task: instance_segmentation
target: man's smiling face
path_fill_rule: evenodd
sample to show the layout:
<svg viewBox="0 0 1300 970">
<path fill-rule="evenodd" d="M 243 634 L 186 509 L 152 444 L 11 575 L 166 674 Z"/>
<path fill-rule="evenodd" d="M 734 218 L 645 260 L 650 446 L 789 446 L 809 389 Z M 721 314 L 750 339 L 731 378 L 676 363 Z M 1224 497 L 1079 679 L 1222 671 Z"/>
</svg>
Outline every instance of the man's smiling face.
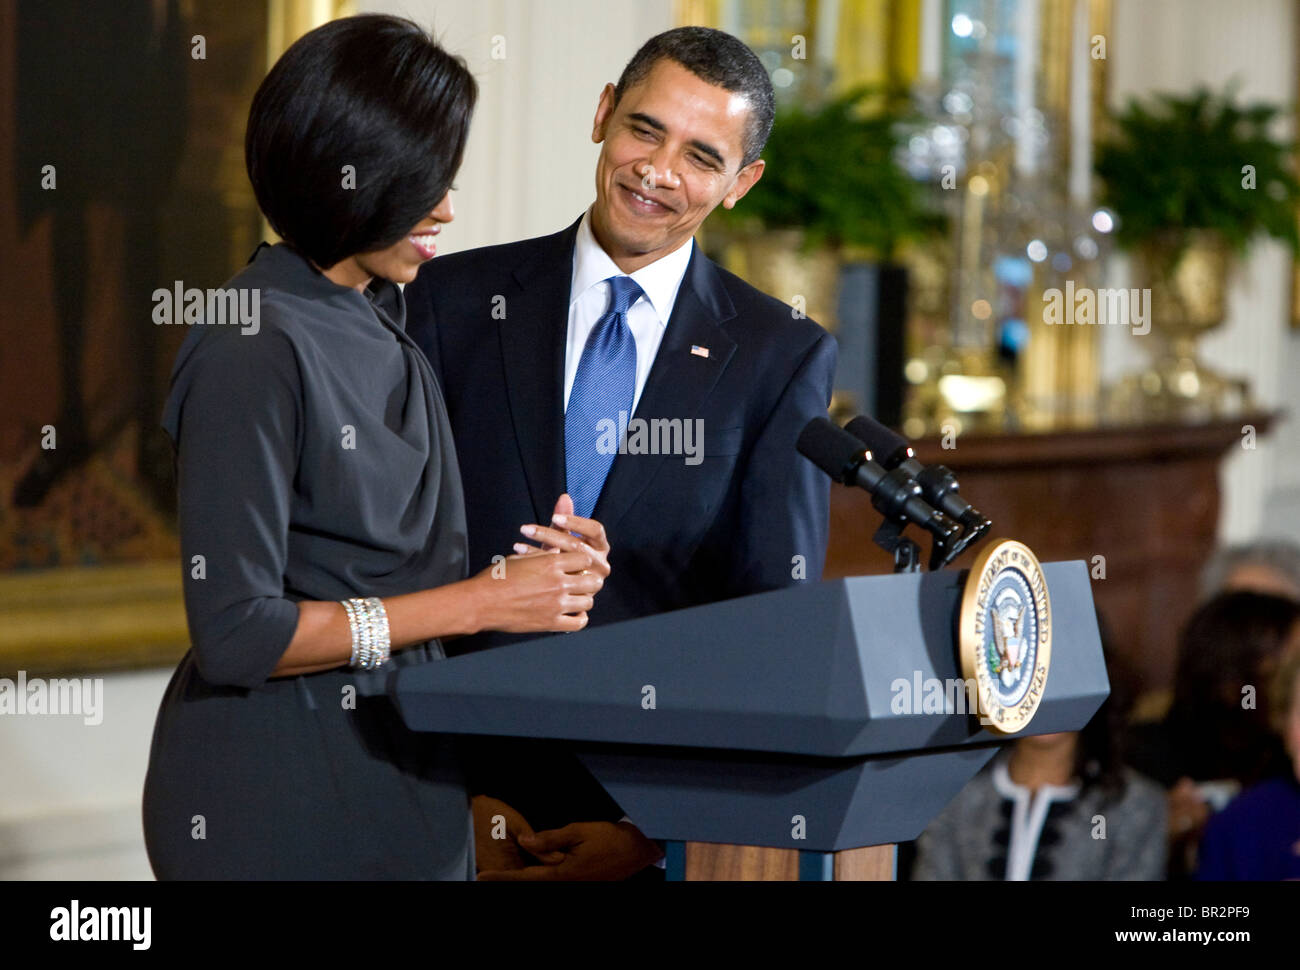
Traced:
<svg viewBox="0 0 1300 970">
<path fill-rule="evenodd" d="M 744 138 L 751 108 L 748 99 L 703 80 L 675 61 L 661 58 L 642 81 L 629 87 L 615 105 L 613 84 L 605 86 L 593 125 L 593 141 L 602 145 L 596 171 L 597 199 L 592 213 L 594 235 L 621 270 L 628 274 L 670 253 L 684 243 L 719 203 L 730 209 L 760 177 L 765 163 L 760 159 L 742 167 Z"/>
</svg>

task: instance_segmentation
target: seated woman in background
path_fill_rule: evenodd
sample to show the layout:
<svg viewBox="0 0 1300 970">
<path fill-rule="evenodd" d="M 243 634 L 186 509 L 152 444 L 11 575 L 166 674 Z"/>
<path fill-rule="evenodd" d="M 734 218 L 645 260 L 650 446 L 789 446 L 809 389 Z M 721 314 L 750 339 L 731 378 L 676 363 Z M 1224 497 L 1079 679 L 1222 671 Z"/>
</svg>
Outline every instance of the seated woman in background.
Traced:
<svg viewBox="0 0 1300 970">
<path fill-rule="evenodd" d="M 1299 624 L 1274 678 L 1271 703 L 1272 720 L 1284 742 L 1290 758 L 1289 770 L 1244 792 L 1208 822 L 1201 847 L 1198 878 L 1204 880 L 1300 880 L 1300 628 Z"/>
<path fill-rule="evenodd" d="M 1082 731 L 1020 738 L 997 755 L 928 826 L 918 840 L 913 880 L 1153 880 L 1165 877 L 1165 796 L 1159 786 L 1121 764 L 1121 737 L 1131 703 L 1131 693 L 1115 659 L 1106 653 L 1112 693 Z"/>
<path fill-rule="evenodd" d="M 1269 725 L 1267 688 L 1278 659 L 1300 615 L 1300 604 L 1286 597 L 1247 591 L 1229 591 L 1216 595 L 1196 610 L 1181 634 L 1172 702 L 1161 723 L 1135 726 L 1132 765 L 1169 788 L 1169 877 L 1184 879 L 1196 871 L 1196 851 L 1207 819 L 1241 790 L 1289 769 L 1289 761 L 1280 740 Z"/>
</svg>

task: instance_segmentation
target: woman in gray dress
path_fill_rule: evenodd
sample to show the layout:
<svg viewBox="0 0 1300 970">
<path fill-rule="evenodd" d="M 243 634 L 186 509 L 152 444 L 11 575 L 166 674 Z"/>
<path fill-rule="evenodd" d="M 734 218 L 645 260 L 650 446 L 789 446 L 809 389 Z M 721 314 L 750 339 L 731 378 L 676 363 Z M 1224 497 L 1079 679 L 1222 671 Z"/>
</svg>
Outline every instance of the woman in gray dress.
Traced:
<svg viewBox="0 0 1300 970">
<path fill-rule="evenodd" d="M 192 326 L 176 361 L 163 423 L 176 448 L 185 601 L 192 645 L 170 683 L 157 718 L 143 803 L 146 845 L 159 878 L 473 879 L 474 859 L 468 798 L 450 741 L 408 733 L 388 699 L 385 686 L 396 668 L 443 658 L 439 639 L 486 629 L 531 632 L 579 630 L 608 570 L 608 547 L 598 523 L 584 523 L 586 540 L 538 525 L 545 546 L 467 580 L 463 497 L 442 396 L 426 359 L 404 332 L 404 304 L 397 283 L 411 281 L 452 212 L 448 188 L 461 159 L 477 88 L 466 68 L 408 20 L 371 15 L 336 20 L 302 37 L 275 65 L 253 98 L 245 157 L 260 207 L 285 242 L 260 248 L 217 298 L 245 310 L 241 323 L 213 323 L 214 300 L 184 307 Z"/>
</svg>

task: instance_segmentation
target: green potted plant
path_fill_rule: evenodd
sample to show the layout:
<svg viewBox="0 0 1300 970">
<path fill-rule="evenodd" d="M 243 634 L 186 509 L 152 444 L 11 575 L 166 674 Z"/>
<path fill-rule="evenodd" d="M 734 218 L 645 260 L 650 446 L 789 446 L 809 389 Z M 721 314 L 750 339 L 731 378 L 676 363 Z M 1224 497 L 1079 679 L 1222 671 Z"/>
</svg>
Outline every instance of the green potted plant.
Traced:
<svg viewBox="0 0 1300 970">
<path fill-rule="evenodd" d="M 1300 247 L 1296 219 L 1300 188 L 1292 168 L 1295 145 L 1270 131 L 1284 109 L 1267 101 L 1237 105 L 1233 87 L 1219 94 L 1202 87 L 1187 95 L 1160 93 L 1142 102 L 1133 98 L 1113 121 L 1112 135 L 1099 145 L 1095 169 L 1101 181 L 1100 202 L 1117 214 L 1117 243 L 1134 252 L 1135 285 L 1150 292 L 1152 330 L 1161 335 L 1154 368 L 1122 385 L 1121 408 L 1156 417 L 1208 417 L 1247 406 L 1248 398 L 1243 383 L 1221 377 L 1196 360 L 1195 339 L 1223 321 L 1228 281 L 1233 265 L 1261 233 L 1284 241 L 1294 250 Z"/>
<path fill-rule="evenodd" d="M 902 333 L 905 312 L 906 270 L 896 262 L 901 246 L 942 230 L 943 218 L 928 205 L 926 186 L 906 174 L 894 157 L 908 124 L 918 120 L 903 95 L 877 88 L 857 88 L 814 108 L 793 105 L 780 110 L 762 156 L 767 164 L 761 180 L 734 210 L 717 209 L 709 221 L 709 235 L 727 250 L 727 262 L 758 287 L 796 305 L 801 297 L 807 314 L 839 332 L 842 346 L 852 345 L 859 329 L 872 328 L 872 361 L 847 361 L 849 368 L 876 366 L 876 401 L 855 401 L 858 406 L 872 407 L 886 424 L 897 422 L 895 397 L 901 399 Z M 873 306 L 863 307 L 863 319 L 837 320 L 836 306 L 842 278 L 845 285 L 876 294 Z M 847 278 L 854 273 L 872 275 L 870 283 Z M 896 393 L 878 385 L 891 380 L 900 383 Z"/>
<path fill-rule="evenodd" d="M 914 118 L 899 95 L 868 88 L 857 88 L 812 110 L 798 105 L 780 110 L 762 157 L 768 162 L 760 183 L 738 208 L 716 210 L 715 218 L 730 229 L 755 230 L 798 230 L 808 251 L 822 245 L 838 250 L 849 249 L 886 263 L 892 262 L 901 244 L 939 228 L 942 224 L 926 205 L 923 185 L 911 178 L 895 161 L 900 130 Z M 880 110 L 868 111 L 877 102 Z"/>
</svg>

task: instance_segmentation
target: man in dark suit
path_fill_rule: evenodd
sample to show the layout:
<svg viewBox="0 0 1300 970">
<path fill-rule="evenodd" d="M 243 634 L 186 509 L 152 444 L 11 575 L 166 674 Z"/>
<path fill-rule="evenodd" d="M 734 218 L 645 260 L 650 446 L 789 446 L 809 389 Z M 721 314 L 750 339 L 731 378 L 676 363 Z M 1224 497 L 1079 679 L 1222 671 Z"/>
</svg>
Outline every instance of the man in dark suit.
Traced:
<svg viewBox="0 0 1300 970">
<path fill-rule="evenodd" d="M 455 436 L 467 503 L 471 568 L 481 568 L 503 545 L 518 541 L 517 522 L 542 522 L 530 538 L 549 546 L 571 533 L 602 545 L 601 522 L 609 538 L 611 572 L 589 615 L 592 625 L 620 621 L 820 579 L 827 544 L 829 479 L 795 450 L 799 431 L 828 408 L 836 357 L 835 340 L 817 324 L 717 266 L 694 245 L 693 233 L 717 204 L 732 208 L 763 174 L 760 153 L 771 128 L 775 101 L 766 71 L 748 46 L 721 31 L 687 26 L 651 38 L 600 96 L 591 137 L 602 146 L 596 170 L 596 201 L 581 219 L 555 235 L 446 256 L 425 265 L 407 290 L 408 331 L 425 350 L 439 374 Z M 506 815 L 519 845 L 545 863 L 498 875 L 522 878 L 624 878 L 661 855 L 571 756 L 553 746 L 513 744 L 508 768 L 483 786 L 493 813 Z M 480 838 L 480 866 L 487 871 L 525 865 L 515 845 L 499 846 Z M 511 641 L 507 636 L 485 635 L 451 645 L 464 651 Z"/>
</svg>

